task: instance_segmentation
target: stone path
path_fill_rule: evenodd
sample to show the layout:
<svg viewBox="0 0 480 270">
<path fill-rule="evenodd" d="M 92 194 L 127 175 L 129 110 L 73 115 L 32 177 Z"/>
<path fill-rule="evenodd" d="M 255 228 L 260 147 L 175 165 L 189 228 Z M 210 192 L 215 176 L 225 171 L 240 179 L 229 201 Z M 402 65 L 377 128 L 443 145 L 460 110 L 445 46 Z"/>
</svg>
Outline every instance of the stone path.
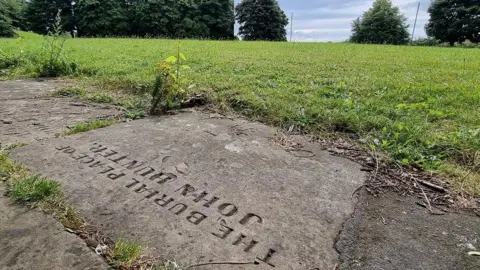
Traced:
<svg viewBox="0 0 480 270">
<path fill-rule="evenodd" d="M 45 95 L 52 92 L 55 88 L 62 85 L 51 81 L 42 82 L 32 81 L 25 81 L 23 82 L 0 82 L 0 141 L 3 146 L 18 142 L 24 142 L 26 143 L 54 137 L 69 126 L 90 120 L 113 118 L 121 114 L 117 108 L 107 105 L 91 104 L 68 98 L 58 98 L 46 97 Z"/>
<path fill-rule="evenodd" d="M 0 220 L 0 269 L 5 270 L 42 269 L 56 269 L 60 270 L 71 269 L 80 270 L 93 269 L 109 269 L 108 265 L 87 246 L 82 239 L 73 234 L 66 232 L 61 224 L 52 217 L 40 212 L 29 209 L 24 206 L 13 204 L 10 198 L 4 197 L 5 187 L 3 183 L 0 183 Z"/>
<path fill-rule="evenodd" d="M 141 242 L 150 254 L 174 260 L 184 265 L 207 264 L 189 269 L 225 269 L 229 270 L 252 269 L 297 269 L 301 270 L 346 269 L 480 269 L 480 257 L 469 256 L 466 252 L 480 248 L 480 220 L 477 216 L 455 211 L 436 217 L 414 203 L 416 199 L 391 193 L 375 198 L 360 190 L 357 196 L 351 196 L 363 183 L 365 176 L 357 163 L 333 156 L 299 136 L 287 148 L 276 139 L 275 130 L 260 124 L 193 110 L 181 112 L 176 115 L 138 120 L 63 138 L 56 138 L 53 134 L 71 121 L 109 115 L 115 111 L 86 104 L 73 117 L 67 117 L 80 106 L 71 106 L 68 99 L 46 99 L 51 105 L 38 105 L 43 109 L 32 109 L 29 105 L 39 101 L 30 98 L 33 87 L 47 91 L 52 83 L 46 85 L 27 82 L 10 82 L 0 86 L 0 93 L 9 93 L 9 100 L 0 98 L 0 104 L 6 104 L 16 97 L 24 104 L 24 108 L 8 115 L 17 119 L 29 119 L 29 115 L 35 115 L 36 121 L 50 123 L 51 128 L 38 133 L 28 124 L 19 124 L 15 130 L 26 130 L 22 138 L 37 142 L 18 149 L 10 156 L 35 171 L 60 182 L 69 201 L 88 219 L 113 238 L 123 238 Z M 64 252 L 73 251 L 89 260 L 84 245 L 78 238 L 74 248 L 59 246 Z M 4 259 L 0 257 L 0 268 L 14 265 L 23 269 L 13 253 Z M 0 245 L 4 238 L 2 232 L 15 228 L 0 220 Z M 0 141 L 22 140 L 15 135 L 8 135 L 1 130 Z M 22 242 L 15 239 L 7 250 L 24 250 Z M 32 219 L 33 227 L 46 228 L 50 223 Z M 53 117 L 64 117 L 56 123 L 45 108 L 56 108 Z M 0 204 L 0 211 L 11 212 L 14 206 Z M 1 108 L 0 119 L 5 119 L 7 109 Z M 31 250 L 48 251 L 33 244 Z M 35 255 L 26 248 L 27 260 Z M 77 237 L 60 231 L 62 237 Z M 24 233 L 36 240 L 36 233 Z M 46 241 L 61 241 L 50 236 Z M 19 91 L 4 90 L 13 88 Z"/>
<path fill-rule="evenodd" d="M 6 187 L 0 181 L 0 269 L 4 270 L 37 269 L 55 269 L 59 270 L 72 269 L 84 270 L 89 269 L 109 269 L 108 265 L 88 247 L 82 239 L 64 230 L 63 226 L 52 217 L 41 212 L 27 208 L 13 203 L 10 198 L 3 196 Z M 93 110 L 79 110 L 68 105 L 73 100 L 47 98 L 37 99 L 38 97 L 55 89 L 58 85 L 53 82 L 44 82 L 28 81 L 16 82 L 0 82 L 0 144 L 5 147 L 12 143 L 19 142 L 31 142 L 39 139 L 52 138 L 68 124 L 73 124 L 69 121 L 93 120 L 98 116 L 102 117 L 115 111 L 113 110 L 92 112 Z M 65 113 L 72 115 L 72 107 L 76 117 L 64 117 Z M 69 110 L 62 111 L 58 109 L 62 106 Z"/>
</svg>

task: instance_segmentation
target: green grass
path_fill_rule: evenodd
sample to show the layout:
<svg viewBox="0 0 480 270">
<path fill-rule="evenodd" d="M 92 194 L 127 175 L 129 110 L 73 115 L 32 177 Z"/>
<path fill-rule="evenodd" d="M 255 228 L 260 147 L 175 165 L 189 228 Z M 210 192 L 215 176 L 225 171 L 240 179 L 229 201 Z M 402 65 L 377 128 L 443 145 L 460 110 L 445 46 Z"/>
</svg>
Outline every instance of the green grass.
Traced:
<svg viewBox="0 0 480 270">
<path fill-rule="evenodd" d="M 94 120 L 96 121 L 85 122 L 74 125 L 70 130 L 65 131 L 61 133 L 61 136 L 66 136 L 84 132 L 109 126 L 115 123 L 111 120 Z"/>
<path fill-rule="evenodd" d="M 61 184 L 38 175 L 32 174 L 28 168 L 10 159 L 6 152 L 0 151 L 0 180 L 6 184 L 7 188 L 7 195 L 17 202 L 40 209 L 45 212 L 52 215 L 62 223 L 62 225 L 82 235 L 94 238 L 98 236 L 98 232 L 90 228 L 86 229 L 88 226 L 75 208 L 68 204 L 61 190 Z M 114 269 L 150 269 L 157 263 L 155 259 L 141 255 L 142 248 L 139 244 L 120 239 L 112 245 L 107 246 L 106 258 L 114 267 Z M 173 270 L 175 268 L 165 268 Z M 142 261 L 138 260 L 142 257 Z"/>
<path fill-rule="evenodd" d="M 184 74 L 193 91 L 206 93 L 220 108 L 233 109 L 253 119 L 281 127 L 294 126 L 305 131 L 320 134 L 342 133 L 355 138 L 364 138 L 370 143 L 369 148 L 386 152 L 393 161 L 435 171 L 451 164 L 475 177 L 469 190 L 475 190 L 475 194 L 480 195 L 477 161 L 480 151 L 480 50 L 473 49 L 316 43 L 290 43 L 184 40 L 181 48 L 187 56 L 190 69 Z M 66 55 L 82 69 L 95 71 L 77 78 L 83 82 L 92 83 L 108 88 L 122 88 L 141 95 L 152 85 L 155 73 L 154 64 L 176 52 L 177 41 L 152 39 L 68 39 L 66 46 Z M 26 38 L 23 45 L 28 52 L 40 50 L 42 42 L 35 38 Z M 8 53 L 18 50 L 13 39 L 0 39 L 0 47 Z M 22 74 L 21 66 L 12 74 Z"/>
<path fill-rule="evenodd" d="M 42 177 L 38 175 L 33 175 L 18 180 L 13 183 L 10 188 L 9 191 L 10 196 L 17 201 L 24 203 L 31 203 L 38 202 L 47 198 L 54 195 L 59 194 L 60 190 L 60 185 L 56 182 Z"/>
<path fill-rule="evenodd" d="M 82 88 L 74 87 L 65 87 L 57 90 L 50 94 L 53 96 L 66 97 L 71 97 L 75 96 L 82 97 L 86 95 L 86 91 Z"/>
<path fill-rule="evenodd" d="M 137 260 L 141 254 L 143 248 L 137 243 L 132 242 L 121 239 L 119 239 L 115 242 L 115 246 L 109 255 L 110 259 L 115 266 L 121 269 L 126 269 L 132 266 Z"/>
</svg>

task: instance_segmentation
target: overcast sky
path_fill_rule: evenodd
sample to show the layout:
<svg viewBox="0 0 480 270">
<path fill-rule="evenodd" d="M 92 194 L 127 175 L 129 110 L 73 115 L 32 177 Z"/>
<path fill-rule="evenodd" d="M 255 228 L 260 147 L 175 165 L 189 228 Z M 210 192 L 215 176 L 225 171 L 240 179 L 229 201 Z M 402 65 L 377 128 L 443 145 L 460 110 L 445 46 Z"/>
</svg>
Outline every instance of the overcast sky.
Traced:
<svg viewBox="0 0 480 270">
<path fill-rule="evenodd" d="M 280 6 L 289 18 L 294 12 L 293 29 L 293 38 L 297 41 L 342 41 L 349 38 L 351 31 L 351 24 L 353 20 L 360 16 L 371 7 L 374 0 L 278 0 Z M 398 5 L 407 18 L 411 33 L 413 26 L 418 2 L 420 2 L 421 6 L 417 23 L 415 38 L 426 36 L 424 29 L 424 25 L 428 20 L 429 16 L 427 12 L 428 6 L 431 0 L 391 0 L 396 5 Z M 290 26 L 288 26 L 288 35 L 290 31 Z M 236 4 L 241 0 L 235 0 Z"/>
</svg>

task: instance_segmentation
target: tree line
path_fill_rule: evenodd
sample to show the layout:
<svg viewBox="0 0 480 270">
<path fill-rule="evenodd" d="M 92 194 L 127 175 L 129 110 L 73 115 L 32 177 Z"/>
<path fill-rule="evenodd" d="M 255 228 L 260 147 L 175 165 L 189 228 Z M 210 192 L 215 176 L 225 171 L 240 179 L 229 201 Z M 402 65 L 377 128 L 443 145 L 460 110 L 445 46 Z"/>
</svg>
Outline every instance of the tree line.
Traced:
<svg viewBox="0 0 480 270">
<path fill-rule="evenodd" d="M 480 43 L 480 1 L 476 0 L 434 0 L 429 7 L 428 11 L 430 15 L 429 21 L 425 27 L 427 35 L 436 41 L 447 43 L 452 46 L 456 43 L 462 43 L 468 41 L 475 43 Z M 349 41 L 357 43 L 388 44 L 393 44 L 397 45 L 406 44 L 411 41 L 408 30 L 409 26 L 406 22 L 407 20 L 398 7 L 393 5 L 391 0 L 376 0 L 373 4 L 372 8 L 367 11 L 352 23 L 352 35 Z"/>
<path fill-rule="evenodd" d="M 242 0 L 235 8 L 233 0 L 78 0 L 78 4 L 70 0 L 0 0 L 0 36 L 14 36 L 14 28 L 46 34 L 50 31 L 59 10 L 63 31 L 75 31 L 82 37 L 132 36 L 143 37 L 199 38 L 222 39 L 233 39 L 235 19 L 239 25 L 239 35 L 244 40 L 257 40 L 286 41 L 286 26 L 290 22 L 276 0 Z M 428 10 L 430 18 L 425 28 L 427 35 L 436 42 L 443 42 L 451 45 L 468 41 L 480 44 L 480 2 L 476 0 L 433 0 Z M 352 23 L 352 34 L 349 42 L 360 43 L 403 45 L 411 41 L 406 16 L 400 12 L 399 7 L 393 5 L 391 0 L 375 0 L 372 7 Z"/>
<path fill-rule="evenodd" d="M 62 32 L 76 31 L 81 37 L 131 36 L 148 37 L 202 38 L 221 39 L 234 39 L 234 0 L 79 0 L 75 2 L 71 0 L 33 0 L 29 1 L 21 0 L 0 0 L 0 22 L 6 30 L 8 23 L 15 28 L 32 31 L 41 34 L 46 34 L 50 31 L 58 12 L 60 11 Z M 12 24 L 15 19 L 18 23 Z"/>
<path fill-rule="evenodd" d="M 41 34 L 48 34 L 55 22 L 58 13 L 60 14 L 62 31 L 74 33 L 81 37 L 97 37 L 120 36 L 151 37 L 228 39 L 234 39 L 234 24 L 236 18 L 240 25 L 239 34 L 245 40 L 261 40 L 286 41 L 286 33 L 285 26 L 289 23 L 286 15 L 280 8 L 276 0 L 244 0 L 234 8 L 234 0 L 79 0 L 75 2 L 71 0 L 0 0 L 0 36 L 14 36 L 14 28 L 31 31 Z"/>
</svg>

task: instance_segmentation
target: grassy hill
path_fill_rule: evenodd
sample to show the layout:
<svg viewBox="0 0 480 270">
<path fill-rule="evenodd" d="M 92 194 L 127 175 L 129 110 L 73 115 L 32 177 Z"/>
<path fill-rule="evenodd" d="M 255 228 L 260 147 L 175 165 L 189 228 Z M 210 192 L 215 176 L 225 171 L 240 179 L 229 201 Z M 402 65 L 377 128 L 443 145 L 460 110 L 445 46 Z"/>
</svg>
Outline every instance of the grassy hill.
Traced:
<svg viewBox="0 0 480 270">
<path fill-rule="evenodd" d="M 371 148 L 384 151 L 397 162 L 449 174 L 452 179 L 463 179 L 454 183 L 463 192 L 480 195 L 480 50 L 474 49 L 342 44 L 308 43 L 287 43 L 184 40 L 181 45 L 191 68 L 185 75 L 195 91 L 209 93 L 220 106 L 234 109 L 253 119 L 257 119 L 278 126 L 288 127 L 292 125 L 313 133 L 346 133 L 366 140 Z M 175 53 L 177 48 L 177 41 L 152 39 L 67 39 L 65 46 L 66 56 L 87 71 L 76 78 L 111 87 L 146 89 L 153 83 L 155 63 Z M 27 35 L 21 46 L 28 53 L 41 51 L 44 40 Z M 4 55 L 18 54 L 19 46 L 13 39 L 0 39 L 0 47 Z M 14 76 L 25 74 L 29 76 L 28 70 L 19 67 Z"/>
</svg>

